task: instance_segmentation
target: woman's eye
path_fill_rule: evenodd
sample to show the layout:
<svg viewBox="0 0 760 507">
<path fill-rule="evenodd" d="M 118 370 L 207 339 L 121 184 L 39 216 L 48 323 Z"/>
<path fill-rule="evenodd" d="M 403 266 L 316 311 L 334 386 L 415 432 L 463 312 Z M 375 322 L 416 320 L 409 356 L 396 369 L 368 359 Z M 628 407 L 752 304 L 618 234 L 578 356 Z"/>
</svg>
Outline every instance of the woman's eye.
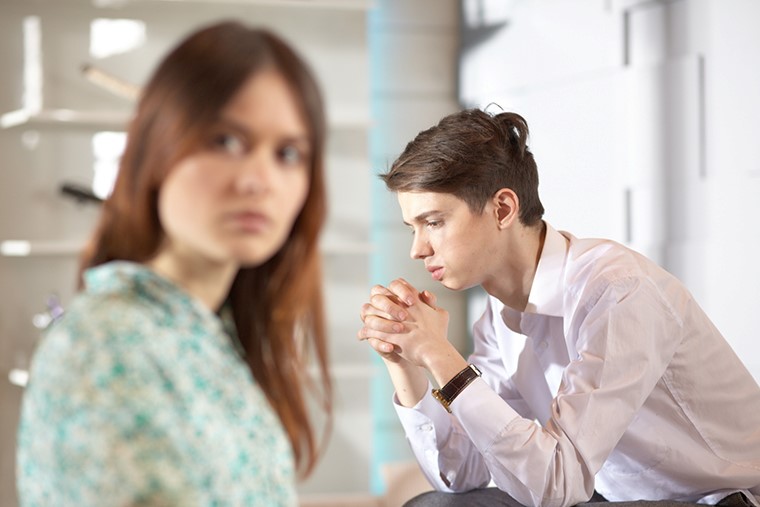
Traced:
<svg viewBox="0 0 760 507">
<path fill-rule="evenodd" d="M 428 221 L 426 225 L 427 225 L 428 228 L 436 228 L 440 226 L 442 222 L 438 221 Z"/>
<path fill-rule="evenodd" d="M 231 134 L 220 134 L 215 139 L 214 144 L 221 150 L 234 155 L 240 155 L 246 152 L 245 141 L 238 136 Z"/>
<path fill-rule="evenodd" d="M 280 148 L 278 155 L 280 160 L 284 163 L 288 165 L 293 165 L 297 164 L 302 163 L 304 158 L 300 150 L 294 146 L 288 145 Z"/>
</svg>

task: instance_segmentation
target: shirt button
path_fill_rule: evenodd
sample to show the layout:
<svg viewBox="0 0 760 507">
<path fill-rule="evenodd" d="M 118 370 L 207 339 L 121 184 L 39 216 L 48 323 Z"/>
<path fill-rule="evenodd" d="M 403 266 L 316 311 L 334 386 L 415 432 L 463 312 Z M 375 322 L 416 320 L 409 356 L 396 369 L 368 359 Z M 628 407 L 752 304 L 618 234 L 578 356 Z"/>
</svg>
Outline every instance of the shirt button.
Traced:
<svg viewBox="0 0 760 507">
<path fill-rule="evenodd" d="M 420 430 L 425 432 L 429 432 L 433 430 L 433 428 L 432 424 L 425 424 L 419 427 Z"/>
</svg>

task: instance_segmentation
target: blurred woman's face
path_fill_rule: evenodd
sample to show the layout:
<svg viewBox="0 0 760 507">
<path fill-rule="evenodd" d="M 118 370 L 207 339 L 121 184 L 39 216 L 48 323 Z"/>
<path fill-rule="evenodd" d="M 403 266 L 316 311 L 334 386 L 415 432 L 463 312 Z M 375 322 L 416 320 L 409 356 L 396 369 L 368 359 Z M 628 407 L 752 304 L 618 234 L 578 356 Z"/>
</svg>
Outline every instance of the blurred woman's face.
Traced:
<svg viewBox="0 0 760 507">
<path fill-rule="evenodd" d="M 166 235 L 166 240 L 160 254 L 173 256 L 178 259 L 241 267 L 257 266 L 268 260 L 282 247 L 307 196 L 312 152 L 308 130 L 291 90 L 282 76 L 273 70 L 254 74 L 240 89 L 223 110 L 207 141 L 207 146 L 179 162 L 169 173 L 161 188 L 159 198 L 159 216 Z"/>
</svg>

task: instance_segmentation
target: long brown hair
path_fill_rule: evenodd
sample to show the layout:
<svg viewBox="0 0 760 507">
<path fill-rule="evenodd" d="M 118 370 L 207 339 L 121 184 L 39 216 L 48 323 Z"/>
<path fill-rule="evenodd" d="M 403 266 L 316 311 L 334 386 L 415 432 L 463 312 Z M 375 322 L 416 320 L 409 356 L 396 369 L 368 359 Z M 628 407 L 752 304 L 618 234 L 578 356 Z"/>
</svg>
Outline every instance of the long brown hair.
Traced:
<svg viewBox="0 0 760 507">
<path fill-rule="evenodd" d="M 251 372 L 277 413 L 290 439 L 298 468 L 304 477 L 312 471 L 320 451 L 305 391 L 310 387 L 315 398 L 330 420 L 332 388 L 329 374 L 321 286 L 321 261 L 318 249 L 318 236 L 325 219 L 326 203 L 323 162 L 326 130 L 322 99 L 315 78 L 303 60 L 279 37 L 263 29 L 252 29 L 236 22 L 222 22 L 200 29 L 181 42 L 160 64 L 144 88 L 128 133 L 128 139 L 113 192 L 104 204 L 99 224 L 81 260 L 80 277 L 85 269 L 113 260 L 147 261 L 156 254 L 165 234 L 160 222 L 157 207 L 159 190 L 170 167 L 202 147 L 208 131 L 226 104 L 249 77 L 264 70 L 274 70 L 282 75 L 296 98 L 309 132 L 311 148 L 310 186 L 305 202 L 283 247 L 270 259 L 260 266 L 240 269 L 232 285 L 228 299 Z M 314 354 L 320 383 L 310 382 L 307 372 L 308 354 Z"/>
<path fill-rule="evenodd" d="M 493 115 L 477 109 L 467 109 L 446 116 L 436 125 L 420 133 L 410 142 L 388 172 L 380 176 L 391 191 L 402 192 L 413 191 L 450 193 L 465 201 L 473 212 L 481 214 L 487 201 L 501 188 L 510 188 L 517 194 L 520 204 L 519 219 L 524 225 L 531 226 L 539 223 L 544 211 L 538 192 L 538 173 L 534 158 L 527 145 L 529 133 L 527 122 L 519 114 L 506 112 Z"/>
</svg>

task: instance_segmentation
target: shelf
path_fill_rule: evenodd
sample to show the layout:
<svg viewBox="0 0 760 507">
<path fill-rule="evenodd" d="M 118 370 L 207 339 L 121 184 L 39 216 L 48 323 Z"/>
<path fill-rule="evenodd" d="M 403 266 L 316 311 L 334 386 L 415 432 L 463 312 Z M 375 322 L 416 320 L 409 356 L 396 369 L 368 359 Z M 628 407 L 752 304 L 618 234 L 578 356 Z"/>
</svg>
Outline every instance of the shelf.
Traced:
<svg viewBox="0 0 760 507">
<path fill-rule="evenodd" d="M 325 255 L 331 256 L 340 255 L 369 255 L 374 249 L 370 243 L 362 242 L 343 242 L 339 243 L 335 242 L 326 242 L 321 245 L 321 252 Z"/>
<path fill-rule="evenodd" d="M 122 130 L 126 129 L 133 113 L 124 111 L 87 111 L 64 109 L 52 109 L 44 110 L 34 113 L 22 109 L 0 114 L 0 129 L 7 129 L 24 126 L 29 127 L 45 127 L 49 126 L 56 127 L 81 127 L 108 128 Z M 353 113 L 349 111 L 327 111 L 329 128 L 346 130 L 357 129 L 367 130 L 371 125 L 370 119 L 365 115 Z"/>
<path fill-rule="evenodd" d="M 0 257 L 32 257 L 55 256 L 78 256 L 84 248 L 84 241 L 68 241 L 64 240 L 56 241 L 0 240 Z M 349 255 L 366 255 L 372 252 L 373 248 L 371 244 L 360 242 L 328 242 L 321 245 L 321 252 L 326 256 Z"/>
<path fill-rule="evenodd" d="M 126 3 L 198 3 L 211 5 L 212 4 L 227 4 L 271 6 L 276 7 L 333 9 L 344 10 L 368 10 L 374 6 L 374 0 L 125 0 L 101 0 L 101 4 L 105 4 L 112 3 L 122 5 Z"/>
<path fill-rule="evenodd" d="M 364 113 L 357 113 L 346 110 L 328 110 L 327 113 L 328 124 L 331 129 L 342 129 L 346 130 L 355 129 L 369 129 L 372 125 L 371 119 Z"/>
<path fill-rule="evenodd" d="M 333 365 L 330 369 L 330 373 L 336 380 L 346 380 L 353 381 L 370 380 L 377 373 L 371 366 L 359 365 Z M 8 382 L 16 387 L 25 388 L 28 383 L 29 377 L 29 370 L 18 368 L 13 368 L 8 373 Z M 308 369 L 309 374 L 315 379 L 318 375 L 318 371 L 313 366 Z"/>
<path fill-rule="evenodd" d="M 39 241 L 17 240 L 5 240 L 0 242 L 0 257 L 24 257 L 47 256 L 77 256 L 83 249 L 84 243 L 80 241 Z"/>
<path fill-rule="evenodd" d="M 0 127 L 5 129 L 23 126 L 35 127 L 48 126 L 74 126 L 125 129 L 131 117 L 131 113 L 114 111 L 82 111 L 66 109 L 52 109 L 31 113 L 22 109 L 0 115 Z"/>
<path fill-rule="evenodd" d="M 19 387 L 24 388 L 28 383 L 29 378 L 29 374 L 28 370 L 15 368 L 8 371 L 8 380 L 10 384 Z"/>
</svg>

